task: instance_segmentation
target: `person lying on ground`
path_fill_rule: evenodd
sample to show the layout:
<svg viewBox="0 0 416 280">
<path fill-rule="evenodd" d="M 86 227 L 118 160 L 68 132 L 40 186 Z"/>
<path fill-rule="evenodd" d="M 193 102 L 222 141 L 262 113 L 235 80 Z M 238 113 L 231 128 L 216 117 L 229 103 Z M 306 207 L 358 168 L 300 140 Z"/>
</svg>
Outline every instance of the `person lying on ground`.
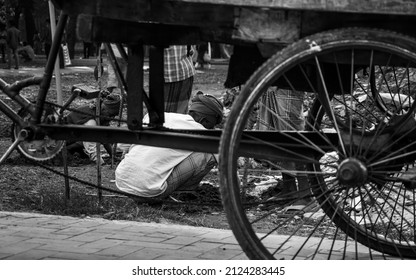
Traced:
<svg viewBox="0 0 416 280">
<path fill-rule="evenodd" d="M 75 109 L 77 110 L 73 111 L 65 117 L 64 121 L 69 124 L 83 125 L 92 126 L 96 126 L 98 125 L 95 117 L 96 113 L 96 104 L 88 104 Z M 120 108 L 120 96 L 116 94 L 110 94 L 105 97 L 101 104 L 100 125 L 104 126 L 108 126 L 111 119 L 118 115 Z M 85 142 L 77 141 L 75 142 L 67 142 L 67 146 L 68 152 L 73 153 L 77 152 L 79 153 L 83 153 L 89 157 L 91 161 L 97 161 L 97 154 L 96 143 L 92 142 Z M 104 144 L 103 146 L 110 155 L 112 150 L 110 144 Z M 104 161 L 101 155 L 100 163 L 104 165 Z"/>
</svg>

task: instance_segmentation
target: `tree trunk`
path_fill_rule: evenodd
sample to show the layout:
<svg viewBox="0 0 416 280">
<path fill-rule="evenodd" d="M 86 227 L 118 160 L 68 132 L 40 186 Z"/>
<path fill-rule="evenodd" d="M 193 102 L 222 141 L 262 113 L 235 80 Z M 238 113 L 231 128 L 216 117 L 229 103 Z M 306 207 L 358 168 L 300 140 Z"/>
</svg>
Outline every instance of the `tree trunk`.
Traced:
<svg viewBox="0 0 416 280">
<path fill-rule="evenodd" d="M 76 33 L 77 16 L 70 16 L 69 19 L 67 27 L 67 42 L 69 54 L 71 59 L 74 59 L 75 53 L 75 45 L 77 40 Z"/>
<path fill-rule="evenodd" d="M 25 7 L 23 11 L 24 15 L 26 32 L 26 41 L 29 45 L 33 47 L 33 40 L 35 32 L 35 23 L 32 12 L 32 9 L 26 8 Z"/>
</svg>

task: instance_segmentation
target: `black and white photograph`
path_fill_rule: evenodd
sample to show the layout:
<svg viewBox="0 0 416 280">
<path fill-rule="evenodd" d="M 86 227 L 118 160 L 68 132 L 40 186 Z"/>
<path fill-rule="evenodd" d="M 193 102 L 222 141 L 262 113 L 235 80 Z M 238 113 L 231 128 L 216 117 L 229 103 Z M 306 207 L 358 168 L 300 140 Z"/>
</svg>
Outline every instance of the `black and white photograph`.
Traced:
<svg viewBox="0 0 416 280">
<path fill-rule="evenodd" d="M 298 279 L 305 276 L 323 280 L 331 276 L 322 272 L 334 263 L 331 269 L 348 271 L 348 279 L 361 276 L 388 279 L 410 273 L 408 260 L 416 259 L 416 17 L 416 0 L 215 0 L 0 0 L 0 268 L 7 273 L 25 265 L 35 279 L 57 279 L 40 267 L 52 264 L 67 270 L 67 261 L 77 260 L 75 267 L 93 261 L 88 273 L 81 275 L 106 279 L 140 276 L 143 280 L 164 277 L 202 279 L 231 276 L 253 279 Z M 99 274 L 92 274 L 108 260 L 127 268 L 105 266 Z M 76 277 L 81 269 L 68 272 L 67 277 Z"/>
</svg>

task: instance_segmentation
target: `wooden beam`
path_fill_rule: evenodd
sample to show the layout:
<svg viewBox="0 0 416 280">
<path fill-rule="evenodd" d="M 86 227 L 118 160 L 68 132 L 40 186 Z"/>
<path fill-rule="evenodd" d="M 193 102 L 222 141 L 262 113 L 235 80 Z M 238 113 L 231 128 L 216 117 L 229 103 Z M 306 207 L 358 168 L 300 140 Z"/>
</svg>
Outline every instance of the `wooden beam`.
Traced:
<svg viewBox="0 0 416 280">
<path fill-rule="evenodd" d="M 95 16 L 85 15 L 81 15 L 78 17 L 77 28 L 77 33 L 80 39 L 84 41 L 90 41 L 107 42 L 129 44 L 136 44 L 137 42 L 141 42 L 147 45 L 169 45 L 192 44 L 196 44 L 205 38 L 206 40 L 210 36 L 197 27 L 170 25 L 165 25 L 156 23 L 152 24 L 111 19 Z"/>
<path fill-rule="evenodd" d="M 254 44 L 261 45 L 262 53 L 273 53 L 282 46 L 293 42 L 308 35 L 336 28 L 353 27 L 369 27 L 393 30 L 415 36 L 414 26 L 416 21 L 416 1 L 356 0 L 293 0 L 289 1 L 277 0 L 223 0 L 161 0 L 157 1 L 143 0 L 128 0 L 115 2 L 111 0 L 92 0 L 88 1 L 78 0 L 54 0 L 69 12 L 80 14 L 80 20 L 78 29 L 79 37 L 86 41 L 96 41 L 135 44 L 139 42 L 149 45 L 179 45 L 196 44 L 205 41 L 233 44 Z M 391 7 L 391 13 L 387 12 Z"/>
<path fill-rule="evenodd" d="M 153 125 L 159 126 L 163 125 L 164 121 L 164 46 L 150 46 L 149 49 L 149 100 L 152 107 L 157 113 L 157 119 L 150 118 L 150 124 Z"/>
<path fill-rule="evenodd" d="M 318 11 L 351 13 L 370 14 L 387 14 L 416 15 L 416 1 L 412 0 L 307 0 L 206 0 L 161 0 L 157 1 L 143 0 L 125 0 L 121 1 L 105 0 L 53 0 L 55 6 L 66 11 L 68 13 L 98 15 L 113 18 L 118 18 L 122 17 L 127 20 L 143 20 L 155 13 L 167 11 L 172 7 L 185 6 L 190 6 L 197 7 L 202 5 L 211 6 L 211 10 L 216 10 L 221 6 L 234 7 L 249 7 L 265 9 L 284 9 L 304 11 Z"/>
<path fill-rule="evenodd" d="M 255 42 L 286 43 L 294 42 L 300 38 L 301 18 L 301 13 L 296 11 L 272 10 L 267 10 L 248 8 L 242 8 L 238 9 L 235 9 L 235 25 L 232 37 L 233 39 L 242 41 Z"/>
<path fill-rule="evenodd" d="M 142 127 L 143 109 L 143 105 L 142 92 L 144 80 L 143 73 L 144 53 L 143 49 L 143 45 L 139 44 L 129 45 L 129 53 L 127 69 L 127 84 L 128 88 L 127 95 L 127 122 L 129 130 L 140 130 Z"/>
<path fill-rule="evenodd" d="M 227 5 L 238 7 L 250 7 L 276 9 L 284 9 L 306 11 L 346 12 L 348 13 L 391 14 L 416 15 L 416 1 L 412 0 L 329 0 L 250 0 L 169 0 L 167 1 L 176 2 L 198 4 Z"/>
</svg>

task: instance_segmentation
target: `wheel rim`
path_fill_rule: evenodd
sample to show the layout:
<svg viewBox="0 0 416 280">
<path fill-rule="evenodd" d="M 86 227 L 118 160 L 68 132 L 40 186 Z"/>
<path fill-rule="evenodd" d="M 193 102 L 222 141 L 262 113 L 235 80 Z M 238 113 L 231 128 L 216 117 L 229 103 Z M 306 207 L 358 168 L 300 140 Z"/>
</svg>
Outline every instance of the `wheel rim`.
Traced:
<svg viewBox="0 0 416 280">
<path fill-rule="evenodd" d="M 30 159 L 38 161 L 46 161 L 52 159 L 58 155 L 62 149 L 65 144 L 65 141 L 52 139 L 46 136 L 42 139 L 29 141 L 23 141 L 18 144 L 17 148 L 20 153 L 24 156 Z M 12 131 L 12 140 L 17 139 L 22 127 L 16 124 L 13 124 Z M 29 113 L 25 110 L 21 110 L 18 114 L 23 118 L 26 123 L 29 123 L 31 117 Z"/>
<path fill-rule="evenodd" d="M 362 69 L 371 69 L 374 64 L 389 67 L 398 65 L 406 69 L 403 73 L 409 77 L 415 70 L 416 57 L 414 51 L 409 53 L 402 48 L 410 44 L 410 40 L 395 33 L 384 35 L 379 31 L 353 29 L 320 34 L 291 46 L 273 57 L 252 76 L 243 89 L 233 108 L 225 129 L 220 148 L 221 161 L 220 165 L 223 201 L 230 224 L 240 244 L 250 258 L 353 258 L 363 253 L 372 256 L 390 254 L 402 257 L 415 257 L 415 196 L 412 177 L 414 157 L 412 139 L 414 116 L 411 109 L 404 111 L 395 107 L 382 107 L 377 104 L 377 94 L 370 82 L 370 76 L 363 73 Z M 319 135 L 317 143 L 303 133 L 298 133 L 291 144 L 283 144 L 285 156 L 274 154 L 277 143 L 265 143 L 263 138 L 253 139 L 244 132 L 244 126 L 250 129 L 250 115 L 256 110 L 261 111 L 259 102 L 267 99 L 267 91 L 277 83 L 281 92 L 285 86 L 293 93 L 308 91 L 308 96 L 314 96 L 315 101 L 306 121 L 306 129 Z M 246 137 L 270 146 L 270 155 L 243 157 L 240 149 Z M 263 106 L 287 127 L 272 127 L 284 136 L 293 137 L 287 130 L 298 130 L 297 125 L 289 122 L 270 107 L 270 102 Z M 397 76 L 391 83 L 401 88 L 414 88 L 413 80 Z M 348 247 L 351 242 L 355 244 L 355 254 L 350 255 L 334 250 L 336 246 Z M 271 187 L 256 197 L 252 197 L 262 184 L 268 179 Z M 286 175 L 295 175 L 295 190 L 283 192 L 294 184 Z M 299 186 L 305 177 L 309 180 L 308 189 Z M 413 90 L 408 90 L 407 96 L 413 96 Z M 305 207 L 295 207 L 301 201 Z M 299 145 L 310 149 L 299 150 Z M 325 213 L 315 206 L 317 202 Z M 288 213 L 288 207 L 296 210 Z M 357 241 L 368 247 L 357 245 Z"/>
</svg>

